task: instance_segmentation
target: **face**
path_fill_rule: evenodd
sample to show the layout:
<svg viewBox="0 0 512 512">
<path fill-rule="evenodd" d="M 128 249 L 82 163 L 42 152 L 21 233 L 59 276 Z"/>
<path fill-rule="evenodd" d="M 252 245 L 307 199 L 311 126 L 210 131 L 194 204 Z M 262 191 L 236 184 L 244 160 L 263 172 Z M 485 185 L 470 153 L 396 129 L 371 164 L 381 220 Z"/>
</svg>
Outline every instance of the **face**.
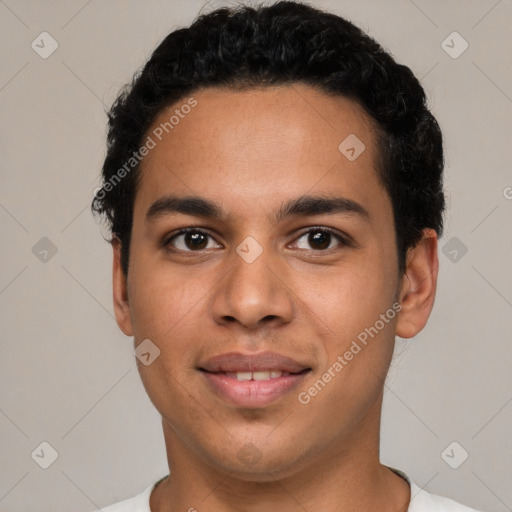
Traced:
<svg viewBox="0 0 512 512">
<path fill-rule="evenodd" d="M 226 472 L 235 471 L 249 479 L 263 478 L 267 472 L 283 475 L 314 460 L 355 449 L 377 437 L 383 382 L 391 359 L 395 334 L 408 338 L 422 329 L 432 306 L 435 283 L 435 235 L 408 258 L 409 275 L 398 276 L 392 204 L 376 172 L 377 149 L 372 121 L 353 100 L 329 97 L 311 87 L 300 85 L 239 91 L 213 88 L 203 89 L 193 95 L 198 104 L 167 133 L 156 130 L 182 103 L 163 111 L 148 132 L 156 142 L 143 161 L 135 202 L 128 277 L 120 269 L 118 244 L 114 244 L 114 291 L 116 316 L 122 331 L 135 338 L 135 346 L 148 338 L 159 355 L 147 366 L 138 361 L 139 371 L 149 397 L 162 416 L 166 443 L 177 456 L 182 453 Z M 203 201 L 182 201 L 193 196 Z"/>
</svg>

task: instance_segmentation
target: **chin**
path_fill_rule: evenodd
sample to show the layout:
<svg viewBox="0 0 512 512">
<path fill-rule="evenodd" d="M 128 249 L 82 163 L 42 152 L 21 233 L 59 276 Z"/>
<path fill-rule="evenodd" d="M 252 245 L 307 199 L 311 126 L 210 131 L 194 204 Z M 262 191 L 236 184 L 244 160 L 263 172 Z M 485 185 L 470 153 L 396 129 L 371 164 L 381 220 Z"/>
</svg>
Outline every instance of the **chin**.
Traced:
<svg viewBox="0 0 512 512">
<path fill-rule="evenodd" d="M 269 444 L 267 439 L 266 447 L 262 448 L 251 442 L 241 442 L 241 448 L 233 452 L 226 453 L 226 444 L 215 450 L 215 454 L 210 451 L 208 458 L 221 470 L 240 480 L 250 482 L 273 482 L 277 479 L 288 477 L 298 471 L 301 466 L 301 460 L 307 459 L 307 452 L 297 454 L 297 444 L 287 447 L 281 442 Z M 231 441 L 230 446 L 234 447 L 235 443 Z"/>
</svg>

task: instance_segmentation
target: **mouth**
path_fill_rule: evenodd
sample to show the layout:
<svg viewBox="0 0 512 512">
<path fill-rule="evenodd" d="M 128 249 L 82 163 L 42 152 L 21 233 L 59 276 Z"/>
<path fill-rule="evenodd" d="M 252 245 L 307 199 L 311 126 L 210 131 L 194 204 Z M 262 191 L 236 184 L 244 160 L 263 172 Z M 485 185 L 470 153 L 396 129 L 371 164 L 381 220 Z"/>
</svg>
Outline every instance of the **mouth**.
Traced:
<svg viewBox="0 0 512 512">
<path fill-rule="evenodd" d="M 305 377 L 311 370 L 305 369 L 297 373 L 291 373 L 283 371 L 231 372 L 209 372 L 205 370 L 201 370 L 211 390 L 222 399 L 242 408 L 260 408 L 270 404 L 283 397 L 299 386 Z"/>
<path fill-rule="evenodd" d="M 228 353 L 210 359 L 198 369 L 204 377 L 210 390 L 223 400 L 238 407 L 251 408 L 261 408 L 285 396 L 298 386 L 312 369 L 290 358 L 272 353 L 266 352 L 256 355 L 246 355 L 238 353 Z"/>
</svg>

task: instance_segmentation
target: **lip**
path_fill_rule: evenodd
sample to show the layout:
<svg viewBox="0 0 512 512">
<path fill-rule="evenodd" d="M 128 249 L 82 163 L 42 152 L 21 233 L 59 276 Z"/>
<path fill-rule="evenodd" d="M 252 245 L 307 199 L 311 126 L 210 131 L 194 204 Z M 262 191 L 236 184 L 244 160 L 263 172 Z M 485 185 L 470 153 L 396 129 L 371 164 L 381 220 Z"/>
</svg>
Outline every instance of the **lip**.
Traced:
<svg viewBox="0 0 512 512">
<path fill-rule="evenodd" d="M 240 381 L 223 373 L 211 373 L 203 370 L 201 372 L 208 382 L 215 393 L 239 407 L 250 408 L 261 408 L 279 399 L 297 387 L 309 371 L 305 370 L 306 371 L 296 374 L 285 375 L 267 380 L 259 381 L 252 380 Z"/>
<path fill-rule="evenodd" d="M 250 408 L 261 408 L 281 398 L 290 392 L 300 384 L 312 368 L 300 363 L 291 358 L 270 352 L 249 355 L 232 352 L 211 358 L 198 368 L 213 391 L 222 398 L 239 407 Z M 234 377 L 226 374 L 237 372 L 257 372 L 266 370 L 286 372 L 282 376 L 265 380 L 253 380 L 239 381 Z"/>
<path fill-rule="evenodd" d="M 237 352 L 231 352 L 212 357 L 204 363 L 200 365 L 200 369 L 213 373 L 218 372 L 251 372 L 268 370 L 281 371 L 295 374 L 310 368 L 308 365 L 300 363 L 292 358 L 268 351 L 257 354 L 245 354 Z"/>
</svg>

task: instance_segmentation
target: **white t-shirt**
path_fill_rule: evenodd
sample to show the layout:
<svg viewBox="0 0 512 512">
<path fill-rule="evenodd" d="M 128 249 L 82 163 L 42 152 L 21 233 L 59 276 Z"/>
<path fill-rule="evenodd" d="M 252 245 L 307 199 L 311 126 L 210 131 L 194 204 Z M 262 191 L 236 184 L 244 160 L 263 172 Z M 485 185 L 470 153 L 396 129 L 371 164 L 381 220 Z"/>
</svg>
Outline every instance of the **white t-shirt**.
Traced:
<svg viewBox="0 0 512 512">
<path fill-rule="evenodd" d="M 478 511 L 447 498 L 436 495 L 423 490 L 417 485 L 403 472 L 394 468 L 389 468 L 408 481 L 411 489 L 411 500 L 408 508 L 408 512 L 478 512 Z M 95 512 L 151 512 L 150 507 L 150 494 L 154 488 L 165 477 L 152 484 L 139 494 L 134 497 L 112 505 Z"/>
</svg>

